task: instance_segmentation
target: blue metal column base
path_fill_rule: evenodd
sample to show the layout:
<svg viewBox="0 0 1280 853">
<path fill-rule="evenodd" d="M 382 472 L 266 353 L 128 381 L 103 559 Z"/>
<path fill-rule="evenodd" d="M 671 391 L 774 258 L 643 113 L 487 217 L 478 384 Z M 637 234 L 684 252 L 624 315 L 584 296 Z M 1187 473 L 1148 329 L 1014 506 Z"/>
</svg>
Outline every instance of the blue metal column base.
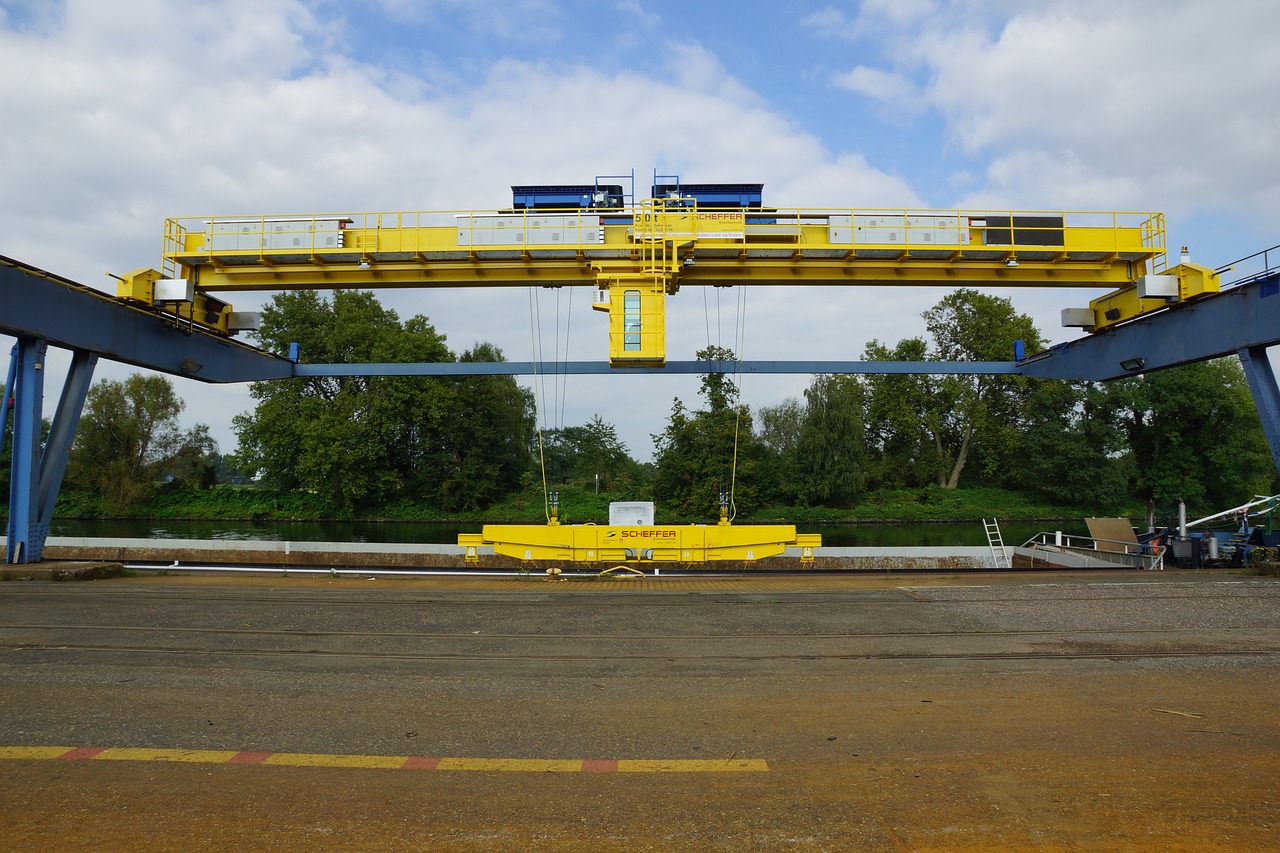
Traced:
<svg viewBox="0 0 1280 853">
<path fill-rule="evenodd" d="M 14 415 L 8 534 L 5 561 L 11 564 L 39 561 L 48 533 L 48 524 L 40 525 L 38 505 L 38 478 L 42 425 L 43 385 L 44 362 L 47 346 L 43 339 L 19 338 L 17 346 L 16 381 L 12 390 Z"/>
<path fill-rule="evenodd" d="M 1275 464 L 1280 470 L 1280 387 L 1277 383 L 1275 372 L 1268 357 L 1266 347 L 1258 346 L 1239 350 L 1237 354 L 1242 363 Z"/>
</svg>

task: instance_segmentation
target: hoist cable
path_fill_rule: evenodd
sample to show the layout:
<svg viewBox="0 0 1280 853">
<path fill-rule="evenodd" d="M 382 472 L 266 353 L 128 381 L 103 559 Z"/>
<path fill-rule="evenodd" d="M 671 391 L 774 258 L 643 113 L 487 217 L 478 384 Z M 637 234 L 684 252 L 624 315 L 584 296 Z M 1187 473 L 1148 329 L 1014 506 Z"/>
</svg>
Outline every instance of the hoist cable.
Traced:
<svg viewBox="0 0 1280 853">
<path fill-rule="evenodd" d="M 738 456 L 740 422 L 743 405 L 741 401 L 743 352 L 745 341 L 745 317 L 746 295 L 745 287 L 740 287 L 736 317 L 737 329 L 737 340 L 735 370 L 736 381 L 734 438 L 729 497 L 729 521 L 736 519 L 736 504 L 735 500 L 737 460 Z"/>
<path fill-rule="evenodd" d="M 720 289 L 717 288 L 716 292 L 717 322 L 716 346 L 722 348 L 723 339 L 722 335 L 721 318 Z"/>
<path fill-rule="evenodd" d="M 702 288 L 704 304 L 704 323 L 706 331 L 707 347 L 710 348 L 712 342 L 709 325 L 709 306 L 707 298 L 707 286 Z"/>
<path fill-rule="evenodd" d="M 559 420 L 561 429 L 565 424 L 565 413 L 567 396 L 568 376 L 569 348 L 571 337 L 572 310 L 574 291 L 570 288 L 566 313 L 566 323 L 564 343 L 564 359 L 562 363 L 562 377 L 560 411 Z"/>
<path fill-rule="evenodd" d="M 557 287 L 555 294 L 555 319 L 554 352 L 555 365 L 552 396 L 552 430 L 559 430 L 563 425 L 560 420 L 559 401 L 561 394 L 561 388 L 564 378 L 564 373 L 561 368 L 560 351 L 560 291 Z"/>
<path fill-rule="evenodd" d="M 540 318 L 535 306 L 537 301 L 535 288 L 530 286 L 529 291 L 530 310 L 531 344 L 533 364 L 533 376 L 535 411 L 535 425 L 537 429 L 539 461 L 541 472 L 544 495 L 544 513 L 546 520 L 550 523 L 550 501 L 546 475 L 545 454 L 544 450 L 540 376 L 537 370 L 540 352 Z"/>
</svg>

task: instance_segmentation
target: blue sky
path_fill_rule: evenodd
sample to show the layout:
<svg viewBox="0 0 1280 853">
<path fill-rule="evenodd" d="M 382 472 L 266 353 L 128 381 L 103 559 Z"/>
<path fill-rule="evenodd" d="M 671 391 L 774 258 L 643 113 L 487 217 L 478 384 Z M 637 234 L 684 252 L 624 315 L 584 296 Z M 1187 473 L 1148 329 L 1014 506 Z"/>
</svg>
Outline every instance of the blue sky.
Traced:
<svg viewBox="0 0 1280 853">
<path fill-rule="evenodd" d="M 859 2 L 748 2 L 352 0 L 0 0 L 0 68 L 9 84 L 0 93 L 0 252 L 107 290 L 106 273 L 156 265 L 165 216 L 498 207 L 508 202 L 510 184 L 590 181 L 596 174 L 670 172 L 690 181 L 763 181 L 766 202 L 779 206 L 1009 207 L 1018 209 L 1159 210 L 1169 214 L 1169 245 L 1190 244 L 1194 259 L 1214 266 L 1280 242 L 1280 50 L 1280 5 L 1268 0 L 1209 3 L 1192 0 L 863 0 Z M 891 342 L 924 332 L 920 315 L 943 291 L 877 288 L 785 293 L 755 287 L 746 294 L 745 358 L 856 359 L 869 339 Z M 488 339 L 517 361 L 531 357 L 527 294 L 414 291 L 380 295 L 404 317 L 424 312 L 459 350 Z M 695 379 L 570 378 L 563 422 L 581 423 L 597 412 L 617 425 L 634 455 L 647 459 L 676 395 L 695 405 Z M 190 421 L 208 423 L 225 451 L 235 449 L 229 418 L 252 405 L 246 389 L 178 380 Z M 584 293 L 561 297 L 562 352 L 577 360 L 604 358 L 606 329 Z M 715 302 L 686 289 L 669 303 L 672 359 L 689 358 L 706 340 Z M 1003 291 L 1055 341 L 1075 336 L 1057 325 L 1060 308 L 1084 306 L 1091 292 Z M 742 396 L 757 407 L 802 394 L 806 377 L 749 379 Z M 722 325 L 738 298 L 718 291 Z M 542 324 L 553 334 L 552 300 L 543 299 Z M 240 295 L 236 308 L 251 311 L 264 296 Z M 98 375 L 120 378 L 126 368 L 102 367 Z"/>
</svg>

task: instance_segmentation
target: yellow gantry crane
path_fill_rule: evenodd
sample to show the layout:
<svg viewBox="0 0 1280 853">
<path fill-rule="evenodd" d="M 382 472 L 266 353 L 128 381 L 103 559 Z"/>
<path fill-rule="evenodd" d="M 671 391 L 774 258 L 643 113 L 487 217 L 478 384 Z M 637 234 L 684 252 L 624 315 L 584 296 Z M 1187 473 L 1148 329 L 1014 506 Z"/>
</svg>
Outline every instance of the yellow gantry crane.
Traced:
<svg viewBox="0 0 1280 853">
<path fill-rule="evenodd" d="M 1160 309 L 1219 292 L 1218 274 L 1183 257 L 1176 266 L 1167 264 L 1164 214 L 1149 212 L 765 208 L 759 184 L 689 184 L 655 175 L 651 196 L 636 203 L 620 183 L 513 187 L 513 205 L 507 210 L 428 211 L 172 218 L 166 221 L 161 270 L 141 269 L 119 278 L 118 296 L 223 335 L 254 327 L 254 315 L 236 313 L 222 295 L 233 292 L 301 289 L 543 286 L 586 286 L 594 289 L 592 307 L 608 315 L 611 365 L 618 368 L 664 365 L 666 300 L 685 286 L 783 286 L 922 285 L 1005 287 L 1091 287 L 1109 291 L 1083 308 L 1063 310 L 1063 324 L 1098 332 Z M 719 525 L 654 525 L 651 515 L 634 523 L 561 525 L 553 510 L 546 526 L 486 526 L 484 533 L 459 538 L 470 562 L 483 546 L 520 561 L 559 560 L 592 563 L 638 560 L 687 564 L 713 560 L 754 561 L 798 547 L 802 562 L 811 562 L 820 538 L 800 535 L 790 526 L 731 526 L 723 513 Z"/>
</svg>

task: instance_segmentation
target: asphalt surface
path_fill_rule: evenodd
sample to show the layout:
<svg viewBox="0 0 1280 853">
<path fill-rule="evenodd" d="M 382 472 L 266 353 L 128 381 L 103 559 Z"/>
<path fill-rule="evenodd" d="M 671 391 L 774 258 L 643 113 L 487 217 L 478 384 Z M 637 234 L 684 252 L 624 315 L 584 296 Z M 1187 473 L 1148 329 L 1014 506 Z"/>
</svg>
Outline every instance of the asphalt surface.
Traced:
<svg viewBox="0 0 1280 853">
<path fill-rule="evenodd" d="M 0 838 L 9 850 L 1155 850 L 1280 850 L 1280 699 L 1280 581 L 1206 572 L 1141 574 L 684 578 L 550 583 L 541 579 L 144 577 L 71 584 L 0 583 Z"/>
</svg>

